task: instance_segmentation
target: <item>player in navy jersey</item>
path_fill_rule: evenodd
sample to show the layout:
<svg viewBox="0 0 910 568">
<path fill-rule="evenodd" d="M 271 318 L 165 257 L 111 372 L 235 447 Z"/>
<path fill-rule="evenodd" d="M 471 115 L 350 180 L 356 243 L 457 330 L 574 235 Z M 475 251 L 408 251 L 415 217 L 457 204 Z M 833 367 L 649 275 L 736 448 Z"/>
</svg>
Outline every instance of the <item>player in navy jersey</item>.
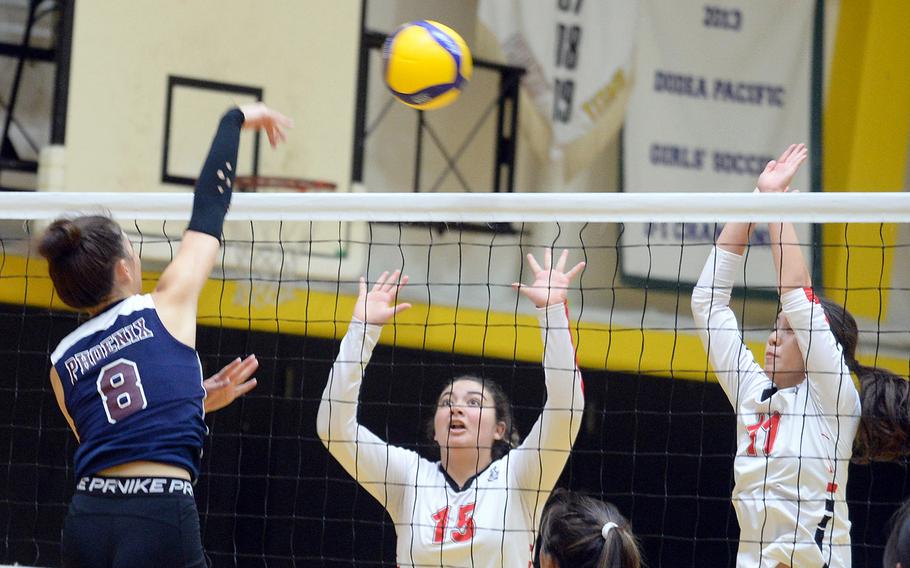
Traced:
<svg viewBox="0 0 910 568">
<path fill-rule="evenodd" d="M 863 366 L 855 360 L 859 332 L 854 318 L 841 306 L 815 295 L 794 227 L 789 223 L 770 223 L 771 246 L 782 308 L 766 345 L 763 367 L 746 347 L 729 304 L 734 278 L 740 272 L 752 225 L 732 222 L 724 227 L 693 291 L 692 308 L 697 328 L 718 379 L 737 414 L 737 452 L 734 463 L 733 503 L 741 530 L 737 562 L 738 568 L 851 566 L 850 523 L 845 497 L 849 459 L 891 459 L 907 452 L 910 429 L 907 381 L 884 370 Z M 769 163 L 757 181 L 758 192 L 785 192 L 808 153 L 804 145 L 791 145 L 778 160 Z M 857 391 L 851 373 L 858 377 L 862 395 Z"/>
<path fill-rule="evenodd" d="M 162 274 L 153 293 L 141 295 L 141 261 L 118 224 L 103 215 L 58 219 L 45 230 L 38 248 L 47 261 L 56 292 L 67 305 L 88 312 L 91 318 L 62 340 L 52 354 L 51 382 L 58 404 L 80 443 L 75 455 L 76 490 L 62 531 L 63 566 L 205 566 L 193 492 L 206 430 L 203 413 L 221 408 L 256 385 L 247 379 L 258 365 L 254 357 L 234 361 L 205 383 L 195 347 L 197 300 L 216 260 L 224 218 L 230 204 L 241 128 L 265 129 L 273 146 L 283 140 L 288 119 L 259 103 L 228 111 L 222 118 L 195 188 L 192 217 L 177 254 Z"/>
<path fill-rule="evenodd" d="M 459 377 L 445 385 L 437 400 L 437 408 L 428 432 L 440 450 L 440 461 L 430 461 L 407 449 L 388 444 L 357 422 L 360 384 L 383 325 L 410 304 L 395 304 L 399 290 L 408 282 L 399 272 L 383 273 L 369 292 L 362 278 L 352 322 L 342 342 L 319 407 L 317 429 L 320 438 L 342 467 L 385 507 L 394 524 L 397 537 L 397 562 L 399 566 L 494 567 L 526 567 L 532 559 L 533 545 L 543 507 L 563 469 L 580 428 L 584 401 L 581 376 L 575 364 L 575 351 L 570 332 L 566 296 L 570 281 L 585 267 L 583 262 L 566 271 L 567 251 L 552 265 L 550 251 L 546 251 L 543 268 L 530 254 L 527 259 L 536 280 L 530 285 L 513 285 L 535 304 L 544 345 L 543 366 L 548 397 L 540 416 L 520 445 L 507 398 L 497 383 L 477 377 Z"/>
</svg>

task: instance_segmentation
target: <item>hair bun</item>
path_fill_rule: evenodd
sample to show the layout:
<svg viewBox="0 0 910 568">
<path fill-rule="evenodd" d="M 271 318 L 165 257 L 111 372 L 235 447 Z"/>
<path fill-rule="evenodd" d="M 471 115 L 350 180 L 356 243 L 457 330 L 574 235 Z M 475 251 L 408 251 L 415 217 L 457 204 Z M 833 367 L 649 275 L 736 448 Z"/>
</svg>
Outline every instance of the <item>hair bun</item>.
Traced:
<svg viewBox="0 0 910 568">
<path fill-rule="evenodd" d="M 58 219 L 51 224 L 45 232 L 39 246 L 39 253 L 48 260 L 54 260 L 62 258 L 70 254 L 78 248 L 82 239 L 82 231 L 76 223 L 69 219 Z"/>
</svg>

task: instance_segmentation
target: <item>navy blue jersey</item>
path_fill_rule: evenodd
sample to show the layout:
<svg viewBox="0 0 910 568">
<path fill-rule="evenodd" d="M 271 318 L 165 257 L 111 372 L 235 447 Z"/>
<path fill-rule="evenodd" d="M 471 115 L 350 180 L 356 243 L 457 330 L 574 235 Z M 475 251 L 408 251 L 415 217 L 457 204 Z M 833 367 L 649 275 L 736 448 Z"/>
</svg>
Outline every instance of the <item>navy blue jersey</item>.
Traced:
<svg viewBox="0 0 910 568">
<path fill-rule="evenodd" d="M 151 295 L 135 295 L 115 304 L 86 322 L 62 340 L 50 358 L 62 383 L 66 407 L 81 441 L 75 455 L 75 472 L 77 479 L 123 463 L 142 460 L 170 464 L 185 468 L 195 480 L 198 474 L 201 450 L 206 429 L 204 422 L 202 371 L 198 355 L 194 349 L 177 340 L 167 331 L 159 318 Z"/>
</svg>

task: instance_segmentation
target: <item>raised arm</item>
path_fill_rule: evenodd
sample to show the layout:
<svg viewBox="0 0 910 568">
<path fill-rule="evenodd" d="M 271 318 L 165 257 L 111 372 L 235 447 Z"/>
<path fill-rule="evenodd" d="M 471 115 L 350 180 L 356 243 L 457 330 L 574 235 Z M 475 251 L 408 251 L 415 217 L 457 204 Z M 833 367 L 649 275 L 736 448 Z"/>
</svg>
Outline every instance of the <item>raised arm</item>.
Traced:
<svg viewBox="0 0 910 568">
<path fill-rule="evenodd" d="M 532 512 L 539 514 L 543 503 L 538 497 L 545 499 L 556 483 L 563 470 L 580 428 L 584 407 L 582 377 L 576 365 L 575 349 L 570 332 L 567 305 L 567 291 L 572 279 L 584 269 L 585 263 L 581 261 L 566 273 L 565 269 L 568 251 L 563 250 L 555 267 L 551 266 L 552 256 L 548 249 L 545 253 L 543 268 L 530 253 L 527 259 L 535 279 L 531 285 L 513 284 L 517 289 L 531 300 L 537 308 L 544 348 L 543 364 L 547 393 L 547 399 L 541 414 L 520 446 L 510 453 L 510 472 L 519 488 L 531 490 L 522 494 Z"/>
<path fill-rule="evenodd" d="M 236 174 L 240 129 L 265 129 L 273 147 L 285 139 L 284 129 L 291 125 L 290 120 L 259 102 L 228 111 L 221 120 L 194 190 L 194 201 L 191 219 L 174 260 L 168 265 L 160 278 L 153 294 L 159 316 L 167 329 L 175 338 L 190 346 L 195 346 L 196 313 L 199 295 L 213 267 L 219 248 L 224 219 L 230 205 L 233 184 Z"/>
<path fill-rule="evenodd" d="M 805 361 L 811 392 L 821 406 L 843 415 L 857 415 L 859 411 L 859 398 L 849 370 L 844 359 L 843 350 L 834 337 L 822 306 L 812 290 L 811 276 L 803 256 L 797 234 L 792 223 L 771 223 L 769 227 L 771 240 L 771 248 L 778 279 L 781 307 L 796 337 Z M 762 193 L 781 193 L 790 191 L 790 183 L 801 165 L 806 161 L 808 153 L 805 144 L 792 144 L 777 160 L 769 163 L 759 178 L 758 187 Z"/>
<path fill-rule="evenodd" d="M 778 279 L 778 287 L 781 294 L 797 288 L 806 288 L 811 286 L 811 278 L 801 251 L 797 235 L 793 223 L 770 223 L 769 227 L 772 254 Z M 789 191 L 791 182 L 799 168 L 807 158 L 808 153 L 805 144 L 794 144 L 789 146 L 779 158 L 768 163 L 758 180 L 757 187 L 761 193 L 780 193 Z"/>
<path fill-rule="evenodd" d="M 755 381 L 763 380 L 766 376 L 752 354 L 744 344 L 735 316 L 729 306 L 733 286 L 736 274 L 741 269 L 744 253 L 754 225 L 747 223 L 728 223 L 724 227 L 693 291 L 691 305 L 697 331 L 708 353 L 709 359 L 719 381 L 734 408 L 738 408 L 738 403 Z M 758 180 L 757 190 L 763 193 L 779 186 L 783 191 L 787 188 L 799 166 L 805 158 L 804 148 L 793 144 L 776 160 L 770 162 Z M 777 229 L 772 225 L 772 239 L 781 235 L 779 223 Z"/>
<path fill-rule="evenodd" d="M 408 281 L 405 275 L 398 284 L 399 271 L 390 276 L 384 272 L 369 293 L 362 277 L 360 284 L 360 292 L 354 311 L 354 317 L 342 342 L 322 397 L 317 416 L 317 433 L 329 452 L 338 460 L 342 467 L 396 518 L 398 505 L 409 474 L 416 470 L 418 457 L 416 453 L 388 444 L 359 423 L 357 417 L 360 388 L 364 372 L 377 342 L 383 325 L 396 314 L 410 307 L 410 304 L 395 304 L 398 292 Z"/>
<path fill-rule="evenodd" d="M 739 402 L 753 389 L 756 383 L 765 379 L 764 372 L 743 340 L 736 318 L 729 305 L 736 274 L 742 269 L 743 256 L 723 247 L 719 240 L 717 246 L 712 250 L 692 293 L 691 306 L 696 330 L 704 346 L 717 379 L 735 410 L 739 408 Z"/>
</svg>

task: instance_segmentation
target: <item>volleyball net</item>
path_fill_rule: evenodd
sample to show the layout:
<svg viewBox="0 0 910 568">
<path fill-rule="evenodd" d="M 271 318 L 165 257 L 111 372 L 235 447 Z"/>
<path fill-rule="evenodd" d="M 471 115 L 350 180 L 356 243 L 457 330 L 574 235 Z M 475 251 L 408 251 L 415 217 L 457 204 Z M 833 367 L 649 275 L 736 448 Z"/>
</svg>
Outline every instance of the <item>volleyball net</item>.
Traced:
<svg viewBox="0 0 910 568">
<path fill-rule="evenodd" d="M 527 433 L 545 401 L 540 334 L 533 306 L 512 289 L 512 282 L 531 282 L 523 257 L 548 249 L 568 249 L 570 261 L 588 263 L 569 291 L 570 321 L 585 382 L 586 403 L 581 430 L 559 484 L 613 502 L 630 519 L 650 566 L 732 566 L 740 532 L 730 503 L 736 430 L 734 412 L 711 372 L 689 308 L 692 288 L 724 222 L 749 221 L 757 226 L 732 303 L 748 346 L 759 356 L 780 308 L 766 222 L 797 222 L 803 255 L 812 267 L 814 289 L 851 310 L 860 325 L 859 360 L 910 375 L 910 196 L 904 193 L 763 195 L 747 194 L 235 194 L 220 259 L 200 298 L 197 346 L 207 377 L 238 356 L 255 352 L 260 363 L 258 388 L 231 406 L 206 416 L 209 428 L 196 495 L 206 551 L 216 565 L 395 566 L 395 532 L 385 512 L 328 454 L 316 434 L 316 410 L 340 341 L 350 320 L 361 274 L 373 281 L 383 270 L 400 269 L 411 278 L 400 299 L 415 306 L 386 326 L 361 391 L 360 421 L 383 439 L 432 457 L 434 448 L 424 431 L 445 380 L 468 373 L 498 381 L 510 397 L 519 433 Z M 82 319 L 55 299 L 45 263 L 36 255 L 34 240 L 48 222 L 63 213 L 107 211 L 120 222 L 143 261 L 143 288 L 149 291 L 177 249 L 191 209 L 191 194 L 0 194 L 0 400 L 0 564 L 59 565 L 59 534 L 74 486 L 72 456 L 76 443 L 58 410 L 47 379 L 50 352 Z M 853 526 L 853 559 L 860 565 L 880 564 L 888 519 L 907 493 L 910 477 L 903 462 L 851 466 L 847 495 Z"/>
</svg>

